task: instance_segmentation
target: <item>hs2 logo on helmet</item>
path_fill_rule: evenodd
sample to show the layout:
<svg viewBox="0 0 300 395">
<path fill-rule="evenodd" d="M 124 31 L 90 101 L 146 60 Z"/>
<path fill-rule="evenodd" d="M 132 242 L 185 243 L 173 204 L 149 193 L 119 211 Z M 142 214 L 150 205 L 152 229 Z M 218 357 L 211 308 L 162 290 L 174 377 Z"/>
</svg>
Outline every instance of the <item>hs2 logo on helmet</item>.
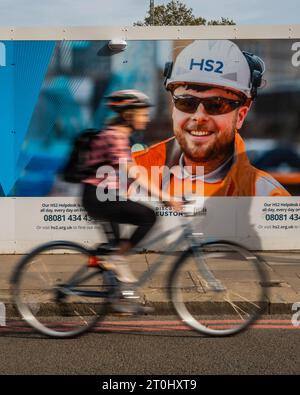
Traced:
<svg viewBox="0 0 300 395">
<path fill-rule="evenodd" d="M 196 60 L 192 58 L 191 60 L 189 69 L 192 70 L 195 68 L 197 68 L 202 71 L 220 73 L 218 74 L 223 74 L 223 71 L 224 63 L 221 61 L 209 59 L 201 59 L 200 61 L 196 61 Z"/>
</svg>

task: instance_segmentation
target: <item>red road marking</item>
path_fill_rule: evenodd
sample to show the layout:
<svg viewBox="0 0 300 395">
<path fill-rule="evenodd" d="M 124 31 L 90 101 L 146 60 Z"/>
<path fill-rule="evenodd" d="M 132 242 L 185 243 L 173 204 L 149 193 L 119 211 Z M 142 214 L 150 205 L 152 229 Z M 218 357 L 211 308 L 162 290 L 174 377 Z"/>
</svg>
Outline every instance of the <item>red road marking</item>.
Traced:
<svg viewBox="0 0 300 395">
<path fill-rule="evenodd" d="M 94 331 L 99 332 L 104 331 L 114 332 L 126 331 L 124 332 L 137 331 L 143 332 L 146 331 L 157 331 L 155 332 L 164 331 L 171 331 L 175 330 L 184 331 L 191 331 L 192 329 L 188 327 L 165 327 L 161 326 L 163 327 L 144 327 L 140 328 L 136 327 L 135 328 L 117 327 L 95 327 L 91 330 Z M 291 325 L 283 325 L 271 326 L 264 325 L 260 326 L 252 326 L 248 328 L 251 329 L 300 329 L 300 327 L 295 327 Z M 228 329 L 233 328 L 230 326 L 215 326 L 211 325 L 209 329 Z"/>
<path fill-rule="evenodd" d="M 142 325 L 150 325 L 148 324 L 155 325 L 175 325 L 182 324 L 182 321 L 178 320 L 179 321 L 140 321 L 136 320 L 138 321 L 124 321 L 120 322 L 114 321 L 103 321 L 103 324 L 112 325 L 116 324 L 121 325 L 129 325 L 133 324 Z M 201 322 L 206 324 L 210 323 L 219 324 L 232 323 L 241 323 L 244 321 L 242 320 L 202 320 Z M 291 323 L 291 320 L 275 320 L 277 319 L 271 320 L 266 319 L 264 320 L 260 320 L 256 321 L 256 324 L 271 323 L 278 323 L 282 324 Z M 101 320 L 98 324 L 102 324 Z"/>
<path fill-rule="evenodd" d="M 95 332 L 106 331 L 112 332 L 115 331 L 141 331 L 139 332 L 148 331 L 166 331 L 177 330 L 182 331 L 186 330 L 191 331 L 192 329 L 186 325 L 183 325 L 181 321 L 140 321 L 122 321 L 121 322 L 115 321 L 98 322 L 91 330 Z M 300 329 L 300 326 L 293 326 L 290 320 L 266 320 L 259 320 L 248 328 L 251 329 Z M 12 331 L 14 332 L 23 331 L 30 332 L 34 330 L 24 321 L 12 321 L 7 323 L 7 326 L 0 327 L 0 333 Z M 204 323 L 212 329 L 229 329 L 233 326 L 242 322 L 242 320 L 203 320 L 202 323 Z M 47 324 L 52 325 L 52 329 L 59 329 L 61 328 L 54 322 Z M 61 327 L 62 331 L 67 328 Z M 66 323 L 67 325 L 72 323 Z"/>
<path fill-rule="evenodd" d="M 146 321 L 133 320 L 125 321 L 120 321 L 114 320 L 116 321 L 100 321 L 95 324 L 98 325 L 126 325 L 124 326 L 131 325 L 141 326 L 146 325 L 169 325 L 174 326 L 181 325 L 182 321 L 179 320 L 175 321 L 168 320 L 164 321 L 154 321 L 150 320 Z M 285 319 L 286 320 L 268 319 L 260 320 L 256 321 L 254 325 L 269 324 L 273 323 L 278 325 L 279 324 L 291 324 L 291 320 Z M 216 324 L 234 324 L 234 323 L 238 324 L 243 322 L 243 320 L 216 320 L 210 319 L 212 320 L 201 320 L 202 323 L 209 324 L 209 323 Z M 18 321 L 7 321 L 8 326 L 15 326 L 27 324 L 23 319 Z M 64 323 L 69 325 L 76 324 L 76 322 L 69 321 Z M 57 322 L 49 321 L 48 324 L 57 324 Z"/>
</svg>

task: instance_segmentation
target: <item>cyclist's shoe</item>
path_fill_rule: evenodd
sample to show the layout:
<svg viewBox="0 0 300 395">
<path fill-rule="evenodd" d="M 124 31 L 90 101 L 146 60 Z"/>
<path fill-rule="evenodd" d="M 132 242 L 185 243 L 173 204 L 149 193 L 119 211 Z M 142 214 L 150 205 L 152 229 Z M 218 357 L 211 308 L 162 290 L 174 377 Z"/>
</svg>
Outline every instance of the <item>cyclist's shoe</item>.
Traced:
<svg viewBox="0 0 300 395">
<path fill-rule="evenodd" d="M 128 284 L 137 282 L 137 279 L 132 272 L 128 264 L 126 259 L 122 256 L 118 255 L 110 255 L 105 257 L 93 256 L 88 257 L 88 268 L 97 268 L 99 267 L 105 270 L 113 271 L 118 281 L 122 283 Z"/>
<path fill-rule="evenodd" d="M 112 311 L 114 314 L 127 315 L 131 315 L 148 314 L 154 311 L 154 309 L 153 308 L 148 306 L 144 306 L 138 303 L 134 303 L 125 299 L 119 299 L 114 302 L 111 307 L 112 307 Z"/>
<path fill-rule="evenodd" d="M 111 306 L 113 315 L 114 314 L 121 315 L 135 315 L 137 310 L 135 305 L 131 302 L 124 299 L 118 299 L 120 300 L 116 300 Z"/>
<path fill-rule="evenodd" d="M 137 278 L 135 276 L 132 272 L 128 264 L 126 259 L 122 256 L 118 255 L 109 255 L 111 256 L 107 257 L 112 268 L 112 269 L 109 270 L 113 270 L 115 274 L 117 279 L 122 283 L 124 283 L 128 284 L 137 282 Z"/>
</svg>

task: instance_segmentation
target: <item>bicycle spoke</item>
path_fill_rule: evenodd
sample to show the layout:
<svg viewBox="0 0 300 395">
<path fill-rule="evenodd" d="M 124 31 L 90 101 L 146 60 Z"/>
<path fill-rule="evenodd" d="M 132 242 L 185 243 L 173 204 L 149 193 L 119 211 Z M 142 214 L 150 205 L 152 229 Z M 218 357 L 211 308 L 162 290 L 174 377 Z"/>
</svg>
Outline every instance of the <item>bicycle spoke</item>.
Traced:
<svg viewBox="0 0 300 395">
<path fill-rule="evenodd" d="M 244 329 L 257 319 L 268 299 L 266 289 L 260 285 L 265 281 L 266 276 L 262 261 L 244 248 L 233 243 L 221 242 L 207 243 L 203 245 L 203 250 L 199 249 L 198 253 L 183 253 L 175 266 L 170 278 L 171 297 L 177 312 L 182 319 L 194 329 L 206 334 L 216 336 L 224 336 L 236 333 Z M 226 320 L 226 326 L 216 324 L 216 319 L 220 322 Z"/>
<path fill-rule="evenodd" d="M 14 298 L 21 314 L 26 321 L 37 330 L 49 336 L 62 337 L 71 337 L 82 333 L 92 326 L 98 319 L 99 315 L 106 315 L 106 297 L 108 287 L 104 282 L 104 278 L 101 271 L 89 271 L 87 267 L 87 257 L 91 254 L 82 247 L 74 243 L 67 242 L 66 244 L 51 243 L 45 244 L 44 248 L 40 248 L 23 258 L 16 280 L 14 291 Z M 60 254 L 63 248 L 64 253 Z M 67 254 L 68 250 L 72 253 Z"/>
<path fill-rule="evenodd" d="M 247 302 L 252 305 L 258 309 L 260 308 L 259 305 L 258 305 L 250 300 L 250 299 L 245 297 L 238 293 L 231 291 L 232 294 L 237 296 L 241 299 Z"/>
<path fill-rule="evenodd" d="M 228 302 L 236 312 L 243 321 L 244 319 L 242 314 L 239 313 L 243 313 L 247 315 L 248 316 L 249 316 L 248 313 L 247 313 L 239 306 L 231 300 L 230 301 L 229 296 L 226 300 L 226 297 L 224 300 Z"/>
<path fill-rule="evenodd" d="M 81 316 L 77 310 L 74 310 L 74 312 L 78 317 L 82 319 L 82 321 L 86 324 L 84 325 L 88 325 L 88 322 Z"/>
<path fill-rule="evenodd" d="M 46 276 L 50 282 L 52 288 L 54 286 L 54 282 L 51 277 L 48 270 L 47 269 L 43 261 L 42 264 L 42 265 L 45 271 L 44 271 L 46 275 Z"/>
</svg>

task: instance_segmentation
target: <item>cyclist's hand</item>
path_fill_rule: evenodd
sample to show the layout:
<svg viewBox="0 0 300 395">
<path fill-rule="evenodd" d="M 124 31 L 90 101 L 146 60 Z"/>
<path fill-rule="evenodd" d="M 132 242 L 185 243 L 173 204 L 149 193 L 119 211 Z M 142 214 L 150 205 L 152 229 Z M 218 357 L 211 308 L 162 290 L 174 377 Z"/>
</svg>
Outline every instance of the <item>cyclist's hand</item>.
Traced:
<svg viewBox="0 0 300 395">
<path fill-rule="evenodd" d="M 183 203 L 182 201 L 168 200 L 170 201 L 166 201 L 165 204 L 170 207 L 171 207 L 176 211 L 182 211 L 183 209 Z"/>
</svg>

